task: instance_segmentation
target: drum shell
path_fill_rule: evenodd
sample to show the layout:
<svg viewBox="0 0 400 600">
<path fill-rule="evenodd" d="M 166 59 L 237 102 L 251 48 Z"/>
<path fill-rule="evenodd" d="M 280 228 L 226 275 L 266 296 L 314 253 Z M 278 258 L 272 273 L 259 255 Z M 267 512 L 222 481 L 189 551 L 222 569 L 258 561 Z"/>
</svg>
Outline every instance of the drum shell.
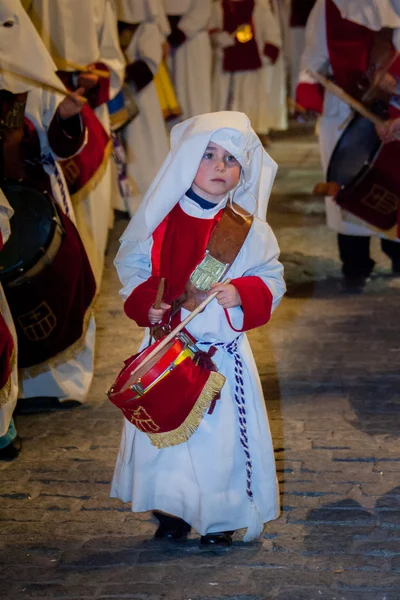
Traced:
<svg viewBox="0 0 400 600">
<path fill-rule="evenodd" d="M 134 98 L 133 92 L 131 90 L 129 84 L 125 83 L 117 95 L 113 99 L 108 102 L 108 108 L 110 116 L 110 126 L 112 131 L 117 132 L 119 131 L 128 124 L 138 115 L 139 111 L 138 107 Z"/>
<path fill-rule="evenodd" d="M 96 286 L 92 270 L 78 233 L 74 225 L 67 216 L 58 209 L 59 216 L 65 233 L 59 251 L 51 264 L 42 270 L 39 274 L 17 287 L 5 287 L 4 291 L 7 298 L 16 328 L 18 340 L 18 367 L 23 368 L 31 367 L 46 361 L 67 349 L 82 337 L 88 320 L 88 311 L 95 297 Z"/>
<path fill-rule="evenodd" d="M 51 247 L 48 260 L 58 249 L 61 243 L 62 235 L 62 228 L 54 199 L 45 191 L 40 190 L 24 183 L 16 182 L 5 182 L 1 187 L 10 204 L 14 211 L 11 221 L 11 235 L 0 255 L 0 282 L 4 285 L 10 284 L 14 285 L 19 278 L 23 278 L 32 268 L 36 268 L 39 263 L 46 264 L 47 260 L 47 250 Z"/>
<path fill-rule="evenodd" d="M 399 237 L 397 227 L 400 204 L 400 142 L 396 141 L 388 144 L 382 144 L 378 138 L 373 124 L 366 125 L 365 131 L 370 133 L 360 139 L 354 139 L 354 149 L 359 148 L 357 156 L 351 160 L 352 146 L 346 147 L 353 132 L 351 123 L 338 142 L 332 155 L 328 171 L 328 181 L 333 181 L 343 186 L 335 198 L 336 203 L 343 209 L 358 217 L 380 231 L 390 233 L 391 237 Z M 367 121 L 362 117 L 357 117 L 357 126 L 365 127 L 363 121 Z"/>
<path fill-rule="evenodd" d="M 141 431 L 148 434 L 153 444 L 162 447 L 157 440 L 157 436 L 165 440 L 164 436 L 168 436 L 168 442 L 164 445 L 171 445 L 185 441 L 192 435 L 199 424 L 203 414 L 210 406 L 212 402 L 218 395 L 226 379 L 215 371 L 215 367 L 212 363 L 212 369 L 207 368 L 196 360 L 197 355 L 192 358 L 187 357 L 173 367 L 167 376 L 158 379 L 157 383 L 143 395 L 139 397 L 134 389 L 127 395 L 123 392 L 127 378 L 143 358 L 143 352 L 129 359 L 108 394 L 110 401 L 122 410 L 125 417 Z M 164 362 L 172 363 L 179 354 L 179 348 L 173 346 L 164 357 Z M 154 373 L 154 377 L 160 374 L 164 367 L 160 366 L 158 373 Z M 182 432 L 183 427 L 185 431 L 182 438 L 175 432 Z M 174 438 L 179 441 L 170 443 Z M 197 422 L 195 427 L 192 422 Z"/>
</svg>

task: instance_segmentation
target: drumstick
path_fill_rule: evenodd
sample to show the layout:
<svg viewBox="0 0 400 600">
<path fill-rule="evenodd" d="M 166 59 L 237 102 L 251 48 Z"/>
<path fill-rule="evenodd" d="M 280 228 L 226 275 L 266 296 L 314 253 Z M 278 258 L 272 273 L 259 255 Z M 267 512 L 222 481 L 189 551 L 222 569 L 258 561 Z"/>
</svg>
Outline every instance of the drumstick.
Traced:
<svg viewBox="0 0 400 600">
<path fill-rule="evenodd" d="M 309 70 L 307 72 L 313 79 L 319 83 L 329 91 L 367 119 L 374 123 L 376 125 L 383 125 L 385 121 L 366 108 L 363 104 L 354 98 L 338 86 L 319 73 Z"/>
<path fill-rule="evenodd" d="M 66 97 L 76 97 L 74 92 L 68 90 L 60 85 L 60 86 L 41 80 L 34 78 L 29 75 L 22 74 L 12 70 L 13 69 L 6 69 L 0 66 L 0 72 L 4 72 L 9 73 L 14 76 L 20 79 L 36 86 L 44 88 L 56 93 L 60 94 Z M 87 103 L 87 99 L 81 96 L 79 97 Z"/>
<path fill-rule="evenodd" d="M 57 62 L 60 64 L 59 69 L 64 70 L 61 66 L 68 68 L 74 69 L 75 71 L 79 71 L 83 73 L 89 73 L 95 75 L 100 78 L 109 78 L 110 75 L 108 71 L 103 69 L 98 69 L 94 67 L 86 66 L 66 60 L 61 63 Z"/>
<path fill-rule="evenodd" d="M 161 278 L 158 287 L 156 298 L 154 303 L 153 308 L 158 309 L 160 309 L 164 293 L 165 285 L 165 278 Z"/>
<path fill-rule="evenodd" d="M 209 296 L 193 311 L 169 334 L 164 338 L 157 347 L 152 350 L 138 367 L 132 371 L 131 376 L 136 372 L 139 367 L 142 368 L 146 364 L 159 352 L 182 330 L 187 326 L 192 319 L 196 317 L 199 313 L 203 311 L 210 302 L 216 298 L 218 292 L 214 292 Z M 222 283 L 228 284 L 232 280 L 228 279 Z"/>
</svg>

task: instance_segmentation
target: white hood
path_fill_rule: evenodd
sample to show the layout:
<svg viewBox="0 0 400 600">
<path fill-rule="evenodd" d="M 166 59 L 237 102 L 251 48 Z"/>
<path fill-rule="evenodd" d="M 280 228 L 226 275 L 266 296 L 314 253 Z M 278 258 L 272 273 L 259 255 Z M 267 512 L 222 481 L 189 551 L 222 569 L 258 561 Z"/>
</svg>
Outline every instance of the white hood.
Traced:
<svg viewBox="0 0 400 600">
<path fill-rule="evenodd" d="M 19 0 L 0 0 L 0 89 L 5 89 L 12 93 L 21 93 L 26 92 L 36 87 L 33 79 L 59 87 L 63 87 L 55 73 L 56 67 L 44 45 Z"/>
<path fill-rule="evenodd" d="M 122 240 L 138 241 L 147 239 L 188 190 L 193 182 L 206 147 L 211 139 L 229 151 L 240 163 L 242 167 L 241 181 L 234 194 L 234 201 L 252 214 L 265 222 L 269 197 L 277 169 L 277 165 L 267 153 L 252 128 L 248 117 L 242 113 L 231 111 L 225 111 L 197 116 L 175 126 L 171 133 L 171 150 L 147 192 L 137 212 L 131 221 L 121 239 Z"/>
</svg>

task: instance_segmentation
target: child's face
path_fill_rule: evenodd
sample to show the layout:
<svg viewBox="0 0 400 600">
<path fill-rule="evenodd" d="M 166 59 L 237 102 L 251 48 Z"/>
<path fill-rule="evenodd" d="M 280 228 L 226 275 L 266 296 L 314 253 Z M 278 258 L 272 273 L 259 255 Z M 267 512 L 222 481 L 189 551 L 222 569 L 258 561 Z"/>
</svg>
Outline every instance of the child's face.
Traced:
<svg viewBox="0 0 400 600">
<path fill-rule="evenodd" d="M 241 169 L 240 163 L 227 151 L 222 147 L 214 142 L 210 141 L 201 161 L 195 178 L 192 185 L 193 190 L 206 200 L 217 203 L 230 191 L 236 187 L 239 182 Z"/>
</svg>

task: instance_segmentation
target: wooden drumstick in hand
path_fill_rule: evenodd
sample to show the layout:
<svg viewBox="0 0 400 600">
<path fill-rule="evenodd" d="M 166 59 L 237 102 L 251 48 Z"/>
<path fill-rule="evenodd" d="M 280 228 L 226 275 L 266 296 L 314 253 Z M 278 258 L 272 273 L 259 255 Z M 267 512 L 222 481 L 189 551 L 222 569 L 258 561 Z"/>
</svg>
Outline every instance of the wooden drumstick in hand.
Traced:
<svg viewBox="0 0 400 600">
<path fill-rule="evenodd" d="M 161 308 L 161 303 L 163 298 L 165 287 L 165 279 L 163 276 L 160 281 L 158 286 L 156 298 L 153 306 L 156 310 Z"/>
</svg>

